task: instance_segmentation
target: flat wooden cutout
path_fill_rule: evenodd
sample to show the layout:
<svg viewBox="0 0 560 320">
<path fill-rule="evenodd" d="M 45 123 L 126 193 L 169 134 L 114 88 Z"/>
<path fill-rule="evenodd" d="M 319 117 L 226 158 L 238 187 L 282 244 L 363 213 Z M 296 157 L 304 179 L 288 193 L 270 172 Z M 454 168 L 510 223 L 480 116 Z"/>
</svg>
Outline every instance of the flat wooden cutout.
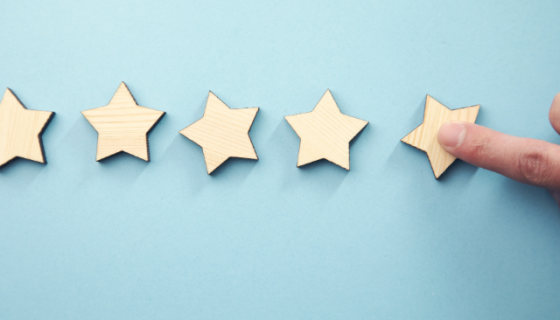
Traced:
<svg viewBox="0 0 560 320">
<path fill-rule="evenodd" d="M 295 115 L 285 116 L 285 118 L 300 138 L 300 145 L 297 166 L 299 167 L 321 159 L 325 159 L 350 171 L 350 162 L 349 143 L 369 122 L 342 114 L 333 97 L 328 89 L 319 102 L 311 112 Z"/>
<path fill-rule="evenodd" d="M 122 82 L 116 92 L 107 106 L 97 108 L 88 110 L 81 112 L 84 116 L 95 129 L 98 133 L 98 139 L 96 161 L 99 161 L 120 152 L 125 152 L 149 162 L 148 133 L 157 123 L 161 119 L 165 112 L 160 111 L 144 107 L 138 105 L 124 82 Z"/>
<path fill-rule="evenodd" d="M 478 114 L 481 105 L 479 105 L 451 110 L 427 94 L 425 108 L 424 119 L 423 123 L 401 140 L 401 141 L 426 152 L 428 156 L 435 178 L 438 179 L 441 175 L 456 159 L 456 158 L 444 150 L 439 143 L 437 139 L 437 134 L 442 124 L 451 121 L 462 121 L 474 123 Z"/>
<path fill-rule="evenodd" d="M 207 170 L 207 173 L 210 174 L 229 158 L 242 158 L 259 160 L 249 135 L 250 130 L 259 108 L 257 107 L 251 108 L 231 109 L 210 91 L 209 93 L 204 113 L 202 118 L 180 131 L 180 133 L 197 144 L 202 147 Z"/>
<path fill-rule="evenodd" d="M 29 110 L 23 105 L 11 90 L 7 88 L 0 104 L 0 167 L 17 157 L 23 158 L 41 163 L 46 163 L 41 136 L 46 127 L 55 114 L 54 112 Z"/>
</svg>

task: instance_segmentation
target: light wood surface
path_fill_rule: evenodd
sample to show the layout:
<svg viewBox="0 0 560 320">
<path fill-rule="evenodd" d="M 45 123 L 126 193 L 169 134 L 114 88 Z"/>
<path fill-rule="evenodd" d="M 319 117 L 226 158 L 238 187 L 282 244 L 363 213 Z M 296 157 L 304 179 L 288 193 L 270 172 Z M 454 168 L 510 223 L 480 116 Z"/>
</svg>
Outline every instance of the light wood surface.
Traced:
<svg viewBox="0 0 560 320">
<path fill-rule="evenodd" d="M 209 93 L 204 113 L 202 118 L 184 129 L 180 131 L 180 133 L 202 147 L 208 175 L 212 172 L 229 158 L 237 158 L 254 159 L 258 160 L 258 158 L 249 135 L 250 130 L 253 122 L 259 109 L 258 107 L 237 109 L 231 109 L 216 96 L 211 91 Z"/>
<path fill-rule="evenodd" d="M 437 133 L 442 124 L 449 121 L 462 121 L 474 123 L 480 109 L 480 105 L 451 110 L 427 94 L 425 106 L 424 119 L 423 123 L 418 127 L 402 139 L 401 141 L 426 152 L 427 154 L 436 179 L 438 179 L 445 170 L 454 162 L 456 158 L 444 150 L 439 143 L 437 139 Z"/>
<path fill-rule="evenodd" d="M 43 111 L 27 110 L 24 106 L 10 89 L 6 89 L 3 97 L 0 103 L 0 166 L 4 165 L 14 158 L 19 157 L 42 163 L 46 163 L 42 145 L 42 141 L 41 136 L 44 130 L 54 115 L 54 112 Z"/>
<path fill-rule="evenodd" d="M 333 97 L 328 89 L 319 102 L 311 112 L 301 114 L 286 116 L 285 118 L 300 138 L 300 146 L 298 156 L 297 167 L 302 166 L 321 159 L 325 159 L 350 171 L 349 143 L 369 122 L 342 114 Z"/>
<path fill-rule="evenodd" d="M 148 133 L 166 112 L 160 111 L 144 107 L 138 105 L 124 82 L 122 82 L 116 92 L 107 106 L 88 110 L 81 112 L 84 116 L 95 129 L 98 133 L 98 139 L 96 160 L 98 161 L 120 152 L 125 152 L 149 162 Z"/>
</svg>

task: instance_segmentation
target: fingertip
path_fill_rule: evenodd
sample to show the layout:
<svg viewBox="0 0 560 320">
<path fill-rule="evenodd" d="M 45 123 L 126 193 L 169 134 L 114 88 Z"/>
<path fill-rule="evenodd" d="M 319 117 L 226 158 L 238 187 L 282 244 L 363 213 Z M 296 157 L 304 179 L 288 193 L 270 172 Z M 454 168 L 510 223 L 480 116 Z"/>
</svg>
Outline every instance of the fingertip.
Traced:
<svg viewBox="0 0 560 320">
<path fill-rule="evenodd" d="M 465 125 L 461 122 L 445 122 L 440 128 L 437 135 L 438 141 L 443 148 L 447 150 L 450 149 L 460 147 L 463 142 L 465 137 L 466 131 Z"/>
<path fill-rule="evenodd" d="M 551 107 L 551 109 L 553 108 L 558 111 L 560 111 L 560 93 L 558 93 L 553 100 Z"/>
<path fill-rule="evenodd" d="M 549 119 L 551 124 L 557 133 L 558 132 L 560 135 L 560 93 L 558 93 L 553 100 L 549 113 Z"/>
</svg>

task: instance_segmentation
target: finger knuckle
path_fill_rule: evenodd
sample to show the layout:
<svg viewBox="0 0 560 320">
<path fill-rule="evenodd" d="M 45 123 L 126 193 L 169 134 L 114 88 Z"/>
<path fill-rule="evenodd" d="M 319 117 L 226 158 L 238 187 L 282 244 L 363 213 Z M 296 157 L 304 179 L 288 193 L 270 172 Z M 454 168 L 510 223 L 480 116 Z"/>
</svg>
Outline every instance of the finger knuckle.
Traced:
<svg viewBox="0 0 560 320">
<path fill-rule="evenodd" d="M 472 157 L 476 159 L 485 159 L 491 157 L 492 153 L 489 150 L 488 146 L 491 142 L 491 138 L 489 134 L 480 134 L 471 140 L 469 144 L 469 150 Z"/>
<path fill-rule="evenodd" d="M 552 168 L 549 158 L 547 155 L 546 148 L 538 146 L 531 146 L 520 151 L 518 159 L 518 169 L 524 177 L 530 184 L 537 185 L 545 185 L 550 181 Z"/>
</svg>

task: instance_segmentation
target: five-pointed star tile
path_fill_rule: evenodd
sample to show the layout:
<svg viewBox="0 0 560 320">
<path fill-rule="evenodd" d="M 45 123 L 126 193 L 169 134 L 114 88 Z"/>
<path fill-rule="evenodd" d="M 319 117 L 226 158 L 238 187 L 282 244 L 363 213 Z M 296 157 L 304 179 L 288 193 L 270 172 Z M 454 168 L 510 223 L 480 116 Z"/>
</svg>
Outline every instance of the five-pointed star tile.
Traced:
<svg viewBox="0 0 560 320">
<path fill-rule="evenodd" d="M 0 166 L 2 166 L 14 158 L 19 157 L 42 163 L 45 163 L 45 157 L 43 151 L 41 137 L 43 131 L 54 115 L 54 112 L 43 111 L 27 110 L 10 89 L 6 89 L 4 96 L 0 104 Z"/>
<path fill-rule="evenodd" d="M 462 121 L 474 123 L 479 111 L 480 105 L 451 110 L 427 94 L 425 108 L 424 119 L 423 123 L 401 140 L 406 143 L 426 152 L 427 154 L 436 179 L 454 162 L 456 158 L 444 150 L 438 142 L 437 135 L 439 129 L 443 123 L 450 121 Z"/>
<path fill-rule="evenodd" d="M 96 161 L 98 161 L 120 152 L 125 152 L 149 162 L 149 151 L 147 134 L 161 118 L 166 113 L 161 111 L 143 107 L 138 105 L 130 92 L 123 81 L 107 106 L 88 110 L 81 112 L 98 133 L 98 140 Z"/>
<path fill-rule="evenodd" d="M 331 93 L 328 89 L 319 102 L 311 112 L 295 115 L 286 116 L 285 118 L 300 138 L 300 145 L 297 166 L 302 166 L 321 159 L 325 159 L 350 171 L 349 143 L 369 122 L 342 114 Z"/>
<path fill-rule="evenodd" d="M 204 113 L 202 118 L 184 129 L 180 131 L 180 133 L 202 147 L 208 174 L 212 173 L 215 169 L 229 158 L 235 158 L 258 159 L 257 155 L 252 144 L 249 134 L 250 129 L 259 109 L 258 107 L 253 108 L 231 109 L 210 91 Z"/>
</svg>

